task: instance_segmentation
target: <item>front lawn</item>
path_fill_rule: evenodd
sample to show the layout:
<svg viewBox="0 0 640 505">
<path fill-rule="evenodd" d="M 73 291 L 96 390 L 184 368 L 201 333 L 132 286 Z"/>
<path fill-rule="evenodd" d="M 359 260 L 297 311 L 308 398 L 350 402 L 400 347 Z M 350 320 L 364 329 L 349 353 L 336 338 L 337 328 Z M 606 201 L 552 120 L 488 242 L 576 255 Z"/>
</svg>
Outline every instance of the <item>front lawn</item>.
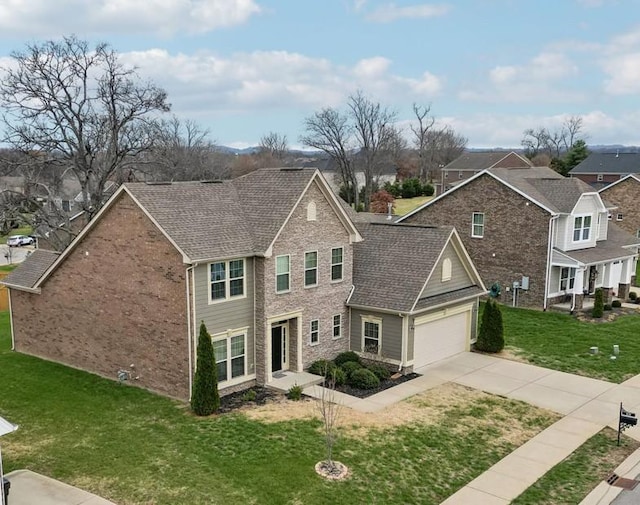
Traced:
<svg viewBox="0 0 640 505">
<path fill-rule="evenodd" d="M 640 314 L 624 315 L 612 321 L 595 323 L 579 321 L 569 314 L 514 308 L 501 305 L 503 317 L 507 350 L 533 364 L 553 369 L 620 383 L 640 372 Z M 614 344 L 619 345 L 620 353 L 615 360 L 611 359 Z M 590 354 L 590 349 L 594 345 L 600 349 L 597 355 Z"/>
<path fill-rule="evenodd" d="M 8 237 L 15 235 L 30 235 L 32 232 L 32 226 L 26 225 L 11 230 L 8 235 L 0 235 L 0 244 L 6 244 Z"/>
<path fill-rule="evenodd" d="M 433 196 L 419 196 L 421 197 L 407 198 L 400 198 L 396 199 L 394 204 L 395 208 L 395 215 L 402 216 L 408 213 L 434 198 Z"/>
<path fill-rule="evenodd" d="M 0 416 L 20 425 L 18 432 L 2 438 L 5 471 L 27 468 L 94 492 L 122 505 L 141 504 L 365 504 L 437 504 L 558 418 L 555 414 L 518 402 L 453 385 L 441 386 L 377 414 L 362 414 L 344 408 L 341 419 L 341 435 L 333 456 L 350 467 L 352 475 L 343 482 L 326 482 L 314 473 L 314 464 L 324 457 L 323 440 L 313 401 L 288 402 L 207 418 L 193 418 L 184 404 L 67 367 L 9 351 L 8 313 L 0 313 Z"/>
</svg>

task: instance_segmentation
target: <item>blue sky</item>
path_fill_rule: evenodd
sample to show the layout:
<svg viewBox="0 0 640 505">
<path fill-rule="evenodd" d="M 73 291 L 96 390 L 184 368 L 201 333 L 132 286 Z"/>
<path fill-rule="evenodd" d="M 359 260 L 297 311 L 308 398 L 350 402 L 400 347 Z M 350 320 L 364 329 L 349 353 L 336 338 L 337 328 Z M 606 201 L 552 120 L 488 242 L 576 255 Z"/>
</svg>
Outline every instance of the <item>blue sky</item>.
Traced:
<svg viewBox="0 0 640 505">
<path fill-rule="evenodd" d="M 15 0 L 0 3 L 0 65 L 11 64 L 6 57 L 29 41 L 50 39 L 73 33 L 90 41 L 109 41 L 127 63 L 138 66 L 139 73 L 167 89 L 175 114 L 208 127 L 216 143 L 239 147 L 257 144 L 262 135 L 271 131 L 286 135 L 291 146 L 298 147 L 304 118 L 325 106 L 343 108 L 348 95 L 359 89 L 372 98 L 397 111 L 399 125 L 409 131 L 412 103 L 429 104 L 439 123 L 451 125 L 475 147 L 518 147 L 525 128 L 558 128 L 568 116 L 581 116 L 589 144 L 640 144 L 640 0 L 445 0 L 441 2 L 357 0 L 102 0 Z"/>
</svg>

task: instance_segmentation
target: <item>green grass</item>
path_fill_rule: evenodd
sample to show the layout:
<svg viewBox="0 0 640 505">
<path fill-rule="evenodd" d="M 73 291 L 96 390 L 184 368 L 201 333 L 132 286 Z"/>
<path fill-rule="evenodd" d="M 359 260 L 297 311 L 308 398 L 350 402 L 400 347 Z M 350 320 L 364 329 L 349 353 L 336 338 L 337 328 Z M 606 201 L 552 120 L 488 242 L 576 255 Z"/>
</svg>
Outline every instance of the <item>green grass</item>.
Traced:
<svg viewBox="0 0 640 505">
<path fill-rule="evenodd" d="M 9 272 L 14 270 L 18 265 L 16 264 L 10 264 L 8 265 L 0 265 L 0 272 Z"/>
<path fill-rule="evenodd" d="M 549 368 L 619 383 L 639 373 L 640 367 L 640 315 L 623 315 L 612 321 L 599 323 L 582 322 L 570 315 L 548 311 L 544 312 L 526 309 L 517 309 L 501 306 L 505 331 L 505 343 L 508 348 L 531 363 Z M 620 353 L 616 360 L 610 360 L 614 343 L 619 345 Z M 600 351 L 596 356 L 589 353 L 591 346 L 597 346 Z"/>
<path fill-rule="evenodd" d="M 636 287 L 640 287 L 640 261 L 638 261 L 636 265 L 636 270 L 635 285 Z"/>
<path fill-rule="evenodd" d="M 325 482 L 314 473 L 314 464 L 325 456 L 319 420 L 257 421 L 239 413 L 203 418 L 191 416 L 184 404 L 64 366 L 10 351 L 8 314 L 0 312 L 0 416 L 21 426 L 17 432 L 2 438 L 5 471 L 26 468 L 84 488 L 120 504 L 316 504 L 437 504 L 509 453 L 523 440 L 549 425 L 556 417 L 523 403 L 479 393 L 465 403 L 457 397 L 450 405 L 436 409 L 430 419 L 400 426 L 345 433 L 336 444 L 334 458 L 348 465 L 353 475 L 344 482 Z"/>
<path fill-rule="evenodd" d="M 608 477 L 616 467 L 640 446 L 639 442 L 624 436 L 620 447 L 616 446 L 617 432 L 609 428 L 605 429 L 588 440 L 569 457 L 554 467 L 532 486 L 512 502 L 512 505 L 537 505 L 543 503 L 549 505 L 574 505 L 581 502 L 598 483 Z"/>
<path fill-rule="evenodd" d="M 11 230 L 8 235 L 0 235 L 0 244 L 6 244 L 7 238 L 14 235 L 30 235 L 32 232 L 32 227 L 28 225 L 26 225 L 21 227 L 17 228 Z"/>
<path fill-rule="evenodd" d="M 432 196 L 429 197 L 423 196 L 419 197 L 403 199 L 405 198 L 399 198 L 395 200 L 395 214 L 401 216 L 406 214 L 410 212 L 433 198 Z"/>
</svg>

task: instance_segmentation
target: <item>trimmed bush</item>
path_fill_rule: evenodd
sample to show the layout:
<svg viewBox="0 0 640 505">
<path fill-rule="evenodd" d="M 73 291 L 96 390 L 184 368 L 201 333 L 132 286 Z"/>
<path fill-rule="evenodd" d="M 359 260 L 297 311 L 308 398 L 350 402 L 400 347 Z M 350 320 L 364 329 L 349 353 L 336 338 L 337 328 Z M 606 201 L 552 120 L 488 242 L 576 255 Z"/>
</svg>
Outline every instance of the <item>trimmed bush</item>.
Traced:
<svg viewBox="0 0 640 505">
<path fill-rule="evenodd" d="M 210 415 L 218 410 L 220 405 L 220 400 L 217 379 L 216 362 L 211 338 L 203 321 L 200 328 L 197 350 L 197 366 L 194 379 L 193 392 L 191 400 L 191 407 L 194 413 L 199 416 L 206 416 Z"/>
<path fill-rule="evenodd" d="M 301 400 L 303 389 L 300 385 L 296 384 L 294 384 L 289 390 L 287 393 L 287 396 L 290 400 L 297 401 Z"/>
<path fill-rule="evenodd" d="M 257 396 L 256 390 L 250 389 L 243 394 L 242 399 L 243 401 L 247 402 L 251 402 L 256 400 Z"/>
<path fill-rule="evenodd" d="M 329 373 L 326 378 L 329 386 L 340 386 L 346 383 L 347 378 L 347 374 L 341 368 L 335 367 Z"/>
<path fill-rule="evenodd" d="M 391 374 L 388 368 L 380 364 L 375 364 L 367 365 L 367 369 L 374 373 L 378 378 L 381 381 L 389 379 Z"/>
<path fill-rule="evenodd" d="M 621 301 L 619 300 L 613 300 L 611 304 L 612 307 L 615 308 L 620 308 L 621 306 Z"/>
<path fill-rule="evenodd" d="M 633 301 L 635 301 L 637 298 L 637 293 L 633 291 L 632 290 L 629 294 L 629 299 Z"/>
<path fill-rule="evenodd" d="M 313 374 L 323 376 L 329 376 L 333 370 L 338 367 L 331 361 L 322 359 L 314 362 L 309 367 L 308 371 Z"/>
<path fill-rule="evenodd" d="M 356 352 L 350 351 L 339 353 L 333 361 L 338 367 L 347 362 L 353 362 L 360 363 L 360 358 Z"/>
<path fill-rule="evenodd" d="M 365 368 L 361 368 L 353 371 L 349 377 L 348 384 L 354 388 L 363 389 L 373 389 L 379 386 L 380 382 L 378 378 L 374 373 L 369 370 Z"/>
<path fill-rule="evenodd" d="M 612 310 L 612 306 L 608 304 L 604 304 L 603 309 L 605 311 L 610 311 Z"/>
<path fill-rule="evenodd" d="M 597 288 L 595 291 L 595 295 L 594 306 L 592 310 L 592 318 L 600 318 L 603 316 L 604 308 L 603 292 L 601 288 Z"/>
<path fill-rule="evenodd" d="M 340 367 L 345 373 L 347 377 L 348 378 L 353 371 L 364 367 L 358 362 L 352 361 L 348 361 L 346 362 L 341 364 Z"/>
<path fill-rule="evenodd" d="M 476 348 L 481 351 L 493 353 L 500 352 L 504 347 L 504 330 L 502 316 L 499 306 L 494 300 L 490 299 L 485 303 L 484 310 L 476 344 Z"/>
</svg>

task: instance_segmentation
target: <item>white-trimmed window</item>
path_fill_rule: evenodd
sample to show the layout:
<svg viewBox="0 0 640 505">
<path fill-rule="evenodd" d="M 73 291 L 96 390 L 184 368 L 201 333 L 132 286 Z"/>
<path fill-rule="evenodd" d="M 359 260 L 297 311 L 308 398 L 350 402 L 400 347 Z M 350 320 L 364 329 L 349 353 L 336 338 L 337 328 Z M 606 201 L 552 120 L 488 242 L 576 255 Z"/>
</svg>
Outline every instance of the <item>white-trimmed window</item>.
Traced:
<svg viewBox="0 0 640 505">
<path fill-rule="evenodd" d="M 463 173 L 464 172 L 460 171 L 458 173 L 458 178 L 461 179 L 463 178 Z"/>
<path fill-rule="evenodd" d="M 341 247 L 331 249 L 331 281 L 337 282 L 343 280 L 343 265 L 344 251 L 342 247 Z"/>
<path fill-rule="evenodd" d="M 305 287 L 309 287 L 316 286 L 318 282 L 318 254 L 316 250 L 311 252 L 305 252 L 304 279 L 304 283 Z"/>
<path fill-rule="evenodd" d="M 622 221 L 623 219 L 623 214 L 621 213 L 617 213 L 616 218 L 617 221 Z"/>
<path fill-rule="evenodd" d="M 315 319 L 317 320 L 311 320 L 310 325 L 310 343 L 311 345 L 315 345 L 319 343 L 319 320 Z"/>
<path fill-rule="evenodd" d="M 244 259 L 236 259 L 227 261 L 211 263 L 209 265 L 210 290 L 209 289 L 210 303 L 222 301 L 234 298 L 245 297 L 245 276 Z"/>
<path fill-rule="evenodd" d="M 334 339 L 340 338 L 342 335 L 342 314 L 338 314 L 333 316 L 333 330 L 332 334 Z"/>
<path fill-rule="evenodd" d="M 591 229 L 592 219 L 591 215 L 584 215 L 582 216 L 577 216 L 574 218 L 574 222 L 573 241 L 576 242 L 584 241 L 588 241 L 590 237 L 590 233 Z"/>
<path fill-rule="evenodd" d="M 568 267 L 562 267 L 560 274 L 560 283 L 559 287 L 560 291 L 566 291 L 567 289 L 572 290 L 574 286 L 575 281 L 576 269 Z"/>
<path fill-rule="evenodd" d="M 472 217 L 472 231 L 471 236 L 477 238 L 482 238 L 484 235 L 484 213 L 473 212 Z"/>
<path fill-rule="evenodd" d="M 381 348 L 381 339 L 382 319 L 371 317 L 364 317 L 362 320 L 362 348 L 363 352 L 375 354 L 380 354 Z"/>
<path fill-rule="evenodd" d="M 317 219 L 317 213 L 316 206 L 315 202 L 310 202 L 307 206 L 307 221 L 316 221 Z"/>
<path fill-rule="evenodd" d="M 290 292 L 290 255 L 282 255 L 276 257 L 276 292 L 279 293 Z"/>
<path fill-rule="evenodd" d="M 218 381 L 220 383 L 238 378 L 246 375 L 247 368 L 246 357 L 246 332 L 228 337 L 224 337 L 213 340 L 213 345 Z"/>
<path fill-rule="evenodd" d="M 597 174 L 597 181 L 599 182 L 603 181 L 603 174 Z"/>
<path fill-rule="evenodd" d="M 450 280 L 452 276 L 452 264 L 450 259 L 445 257 L 442 263 L 442 282 L 445 282 Z"/>
<path fill-rule="evenodd" d="M 609 221 L 612 220 L 612 214 L 610 213 L 608 213 L 608 219 Z"/>
</svg>

